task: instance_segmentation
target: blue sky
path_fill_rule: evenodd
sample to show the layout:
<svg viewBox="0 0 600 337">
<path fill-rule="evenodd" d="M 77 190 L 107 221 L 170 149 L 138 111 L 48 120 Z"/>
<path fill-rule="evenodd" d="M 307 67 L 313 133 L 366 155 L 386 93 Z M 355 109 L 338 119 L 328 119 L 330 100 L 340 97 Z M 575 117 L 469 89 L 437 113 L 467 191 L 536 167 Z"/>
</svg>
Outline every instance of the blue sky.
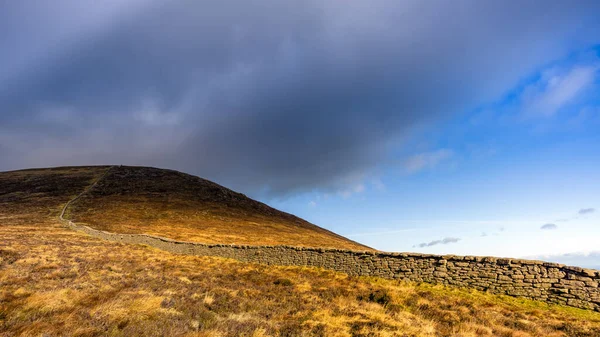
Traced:
<svg viewBox="0 0 600 337">
<path fill-rule="evenodd" d="M 577 253 L 586 256 L 599 250 L 600 216 L 596 209 L 600 203 L 600 66 L 600 48 L 593 46 L 541 66 L 537 71 L 526 75 L 498 98 L 424 130 L 413 136 L 400 153 L 393 153 L 377 174 L 346 193 L 330 194 L 315 193 L 275 203 L 277 207 L 299 214 L 316 223 L 327 224 L 334 230 L 354 239 L 383 250 L 408 251 L 442 254 L 466 254 L 527 257 L 572 261 L 572 254 Z M 600 267 L 600 260 L 581 262 Z M 570 254 L 568 259 L 558 255 Z"/>
<path fill-rule="evenodd" d="M 27 0 L 0 4 L 0 170 L 69 165 L 111 164 L 142 165 L 175 169 L 206 178 L 381 250 L 525 257 L 534 257 L 600 267 L 600 173 L 600 3 L 596 1 L 518 1 L 336 1 L 215 1 L 175 0 L 164 3 L 147 0 L 108 1 L 54 0 L 51 5 Z"/>
</svg>

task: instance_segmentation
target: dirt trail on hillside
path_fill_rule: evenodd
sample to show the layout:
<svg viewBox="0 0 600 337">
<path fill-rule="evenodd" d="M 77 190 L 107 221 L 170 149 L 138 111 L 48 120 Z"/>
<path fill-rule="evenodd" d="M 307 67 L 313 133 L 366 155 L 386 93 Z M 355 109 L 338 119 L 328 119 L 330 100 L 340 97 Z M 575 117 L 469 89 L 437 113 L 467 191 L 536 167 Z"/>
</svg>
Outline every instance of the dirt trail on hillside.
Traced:
<svg viewBox="0 0 600 337">
<path fill-rule="evenodd" d="M 81 193 L 74 198 L 68 201 L 63 208 L 59 216 L 59 221 L 64 222 L 70 221 L 66 219 L 64 219 L 64 215 L 66 212 L 69 206 L 79 199 L 84 195 L 87 193 L 97 185 L 110 171 L 114 166 L 110 166 L 103 174 L 90 185 L 84 189 Z"/>
</svg>

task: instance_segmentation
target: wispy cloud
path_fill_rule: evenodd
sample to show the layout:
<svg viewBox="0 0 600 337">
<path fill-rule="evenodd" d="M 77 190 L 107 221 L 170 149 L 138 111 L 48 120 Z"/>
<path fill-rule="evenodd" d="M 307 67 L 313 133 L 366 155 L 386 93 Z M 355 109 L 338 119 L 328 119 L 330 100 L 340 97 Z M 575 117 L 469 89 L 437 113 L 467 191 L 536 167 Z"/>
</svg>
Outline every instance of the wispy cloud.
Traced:
<svg viewBox="0 0 600 337">
<path fill-rule="evenodd" d="M 585 216 L 589 214 L 593 213 L 597 210 L 594 208 L 581 208 L 577 213 L 577 214 L 572 216 L 558 219 L 553 222 L 569 222 L 570 220 L 574 220 Z"/>
<path fill-rule="evenodd" d="M 530 117 L 534 116 L 547 117 L 555 115 L 562 108 L 572 102 L 585 90 L 593 83 L 599 68 L 597 64 L 591 65 L 578 65 L 573 67 L 566 71 L 554 68 L 548 70 L 543 73 L 539 81 L 525 88 L 522 97 L 524 106 L 525 114 Z"/>
<path fill-rule="evenodd" d="M 459 242 L 462 239 L 458 238 L 452 237 L 447 237 L 445 238 L 440 240 L 436 240 L 426 243 L 421 243 L 417 246 L 421 248 L 428 247 L 429 247 L 442 244 L 447 244 Z"/>
<path fill-rule="evenodd" d="M 415 173 L 424 169 L 431 169 L 437 166 L 442 162 L 447 160 L 453 157 L 454 153 L 451 149 L 440 149 L 439 150 L 417 154 L 410 157 L 404 162 L 404 167 L 407 173 Z"/>
<path fill-rule="evenodd" d="M 386 186 L 380 178 L 375 178 L 371 180 L 371 182 L 372 186 L 378 191 L 384 191 L 386 190 Z"/>
<path fill-rule="evenodd" d="M 365 185 L 361 183 L 342 190 L 338 193 L 344 198 L 348 198 L 355 194 L 357 194 L 361 193 L 365 191 Z"/>
<path fill-rule="evenodd" d="M 344 236 L 349 237 L 357 237 L 374 236 L 387 235 L 392 234 L 396 234 L 405 232 L 416 231 L 420 229 L 413 228 L 409 228 L 407 229 L 394 230 L 380 231 L 369 232 L 350 234 Z M 421 231 L 424 228 L 420 228 Z"/>
<path fill-rule="evenodd" d="M 554 230 L 558 228 L 558 226 L 554 224 L 550 223 L 549 223 L 547 224 L 546 224 L 540 227 L 543 230 Z"/>
<path fill-rule="evenodd" d="M 596 269 L 600 270 L 600 251 L 591 251 L 587 252 L 577 252 L 555 255 L 547 255 L 529 256 L 524 258 L 548 261 L 562 263 L 568 265 L 578 266 L 580 267 Z"/>
<path fill-rule="evenodd" d="M 579 215 L 584 215 L 588 214 L 593 213 L 595 212 L 595 208 L 583 208 L 585 209 L 580 209 L 578 212 Z"/>
</svg>

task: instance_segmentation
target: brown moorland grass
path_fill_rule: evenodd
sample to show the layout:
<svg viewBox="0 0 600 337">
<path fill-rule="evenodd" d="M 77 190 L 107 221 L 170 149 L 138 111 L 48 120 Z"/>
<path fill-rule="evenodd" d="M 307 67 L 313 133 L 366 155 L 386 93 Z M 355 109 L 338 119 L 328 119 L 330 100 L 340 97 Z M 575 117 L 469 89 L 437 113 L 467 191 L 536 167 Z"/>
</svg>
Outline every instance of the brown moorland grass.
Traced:
<svg viewBox="0 0 600 337">
<path fill-rule="evenodd" d="M 600 313 L 460 289 L 371 278 L 355 277 L 315 268 L 265 266 L 218 258 L 175 255 L 148 247 L 105 242 L 62 227 L 56 220 L 62 205 L 102 174 L 103 167 L 86 171 L 81 179 L 71 179 L 73 174 L 80 175 L 78 169 L 59 169 L 45 178 L 70 188 L 66 194 L 56 193 L 41 180 L 28 181 L 37 190 L 35 198 L 19 194 L 0 176 L 0 308 L 0 336 L 329 336 L 600 336 Z"/>
<path fill-rule="evenodd" d="M 0 233 L 0 336 L 163 336 L 520 336 L 600 336 L 600 313 L 487 294 L 475 291 L 371 278 L 353 277 L 316 268 L 278 267 L 242 263 L 227 259 L 175 255 L 148 247 L 104 242 L 57 226 L 53 218 L 32 218 L 29 225 L 8 221 L 4 212 Z"/>
<path fill-rule="evenodd" d="M 151 168 L 116 166 L 99 182 L 97 186 L 70 207 L 67 217 L 79 223 L 87 224 L 91 227 L 112 232 L 138 234 L 144 233 L 184 241 L 208 243 L 262 245 L 286 245 L 310 247 L 324 247 L 360 250 L 372 249 L 312 224 L 293 215 L 279 211 L 219 185 L 197 177 L 174 171 Z"/>
</svg>

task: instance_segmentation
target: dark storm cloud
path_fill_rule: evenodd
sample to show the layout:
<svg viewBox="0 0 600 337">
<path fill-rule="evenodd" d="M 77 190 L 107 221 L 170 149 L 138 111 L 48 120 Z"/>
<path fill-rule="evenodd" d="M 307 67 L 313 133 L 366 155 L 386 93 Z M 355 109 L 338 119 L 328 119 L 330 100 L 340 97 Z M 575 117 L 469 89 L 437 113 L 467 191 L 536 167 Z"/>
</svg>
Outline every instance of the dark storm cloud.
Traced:
<svg viewBox="0 0 600 337">
<path fill-rule="evenodd" d="M 461 240 L 460 238 L 448 237 L 441 240 L 436 240 L 426 243 L 422 243 L 417 246 L 421 248 L 428 247 L 429 247 L 437 245 L 444 244 L 456 243 L 460 241 Z"/>
<path fill-rule="evenodd" d="M 557 1 L 538 6 L 535 2 L 504 3 L 478 2 L 415 2 L 263 1 L 174 1 L 158 4 L 138 0 L 117 16 L 87 17 L 56 28 L 56 17 L 77 17 L 76 1 L 60 0 L 55 10 L 44 16 L 30 5 L 19 5 L 18 14 L 36 19 L 29 21 L 2 20 L 15 15 L 15 9 L 5 3 L 0 11 L 0 46 L 12 66 L 0 66 L 0 152 L 3 148 L 22 155 L 0 158 L 0 170 L 28 166 L 99 163 L 119 163 L 161 166 L 185 170 L 248 192 L 266 191 L 278 196 L 313 189 L 344 190 L 357 184 L 386 157 L 386 151 L 419 126 L 472 108 L 503 93 L 525 75 L 569 51 L 598 41 L 600 30 L 595 18 L 600 6 L 599 2 L 581 2 L 579 6 Z M 48 36 L 29 46 L 26 40 L 46 31 Z M 49 45 L 32 58 L 32 46 Z M 32 59 L 26 66 L 14 60 Z M 115 13 L 113 6 L 102 13 Z"/>
</svg>

